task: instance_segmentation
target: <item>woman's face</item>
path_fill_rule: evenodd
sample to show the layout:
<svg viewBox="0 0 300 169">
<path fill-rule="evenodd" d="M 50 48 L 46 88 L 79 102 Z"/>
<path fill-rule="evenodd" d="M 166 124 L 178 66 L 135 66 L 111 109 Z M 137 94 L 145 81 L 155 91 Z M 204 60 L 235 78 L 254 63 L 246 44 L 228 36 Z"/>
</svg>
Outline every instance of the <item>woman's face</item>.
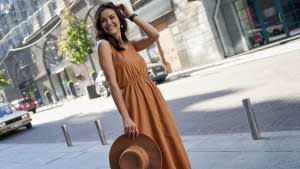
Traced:
<svg viewBox="0 0 300 169">
<path fill-rule="evenodd" d="M 107 8 L 109 9 L 104 9 L 100 14 L 99 20 L 100 19 L 101 26 L 106 33 L 112 35 L 116 35 L 120 34 L 120 21 L 115 11 L 111 9 Z"/>
</svg>

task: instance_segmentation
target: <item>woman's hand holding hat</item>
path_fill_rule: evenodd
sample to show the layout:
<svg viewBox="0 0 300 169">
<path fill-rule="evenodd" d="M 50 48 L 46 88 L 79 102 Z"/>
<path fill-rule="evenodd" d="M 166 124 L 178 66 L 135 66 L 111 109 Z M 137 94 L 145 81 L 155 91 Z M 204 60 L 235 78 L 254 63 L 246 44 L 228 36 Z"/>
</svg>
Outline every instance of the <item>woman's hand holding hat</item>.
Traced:
<svg viewBox="0 0 300 169">
<path fill-rule="evenodd" d="M 124 125 L 124 133 L 130 137 L 132 138 L 136 138 L 139 134 L 139 131 L 137 126 L 135 122 L 129 117 L 127 119 L 126 117 L 123 121 Z"/>
<path fill-rule="evenodd" d="M 145 134 L 141 133 L 135 140 L 131 139 L 124 135 L 120 136 L 116 139 L 112 145 L 109 153 L 109 157 L 110 165 L 111 169 L 162 169 L 162 154 L 160 149 L 157 143 L 151 138 Z"/>
</svg>

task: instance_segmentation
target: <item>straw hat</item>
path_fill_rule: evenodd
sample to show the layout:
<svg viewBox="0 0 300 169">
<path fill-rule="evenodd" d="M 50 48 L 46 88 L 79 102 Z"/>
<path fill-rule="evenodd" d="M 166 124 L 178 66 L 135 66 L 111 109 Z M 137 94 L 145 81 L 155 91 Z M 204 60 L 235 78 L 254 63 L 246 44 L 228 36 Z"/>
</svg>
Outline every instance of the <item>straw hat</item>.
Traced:
<svg viewBox="0 0 300 169">
<path fill-rule="evenodd" d="M 161 152 L 156 142 L 146 135 L 144 134 L 139 134 L 139 136 L 134 139 L 130 138 L 126 135 L 122 135 L 115 140 L 110 150 L 109 157 L 110 165 L 111 169 L 161 169 L 162 163 Z"/>
</svg>

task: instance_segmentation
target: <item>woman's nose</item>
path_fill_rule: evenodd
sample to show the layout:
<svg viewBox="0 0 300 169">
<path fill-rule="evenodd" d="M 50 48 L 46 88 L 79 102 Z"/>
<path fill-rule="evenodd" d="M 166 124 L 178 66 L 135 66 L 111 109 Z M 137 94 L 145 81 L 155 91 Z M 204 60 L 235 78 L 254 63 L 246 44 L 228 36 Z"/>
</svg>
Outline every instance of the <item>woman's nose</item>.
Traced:
<svg viewBox="0 0 300 169">
<path fill-rule="evenodd" d="M 113 22 L 111 20 L 107 20 L 107 24 L 111 24 Z"/>
</svg>

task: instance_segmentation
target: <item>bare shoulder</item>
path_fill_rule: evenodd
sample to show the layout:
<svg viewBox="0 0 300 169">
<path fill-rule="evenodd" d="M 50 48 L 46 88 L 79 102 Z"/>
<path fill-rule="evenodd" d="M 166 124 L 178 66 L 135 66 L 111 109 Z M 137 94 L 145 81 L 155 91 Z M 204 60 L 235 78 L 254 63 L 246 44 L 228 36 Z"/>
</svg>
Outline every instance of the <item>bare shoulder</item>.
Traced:
<svg viewBox="0 0 300 169">
<path fill-rule="evenodd" d="M 111 56 L 112 56 L 112 50 L 110 44 L 107 40 L 102 40 L 98 42 L 98 55 L 101 59 L 101 57 L 106 57 L 104 58 Z"/>
<path fill-rule="evenodd" d="M 104 40 L 100 40 L 98 43 L 98 50 L 110 49 L 110 45 L 108 41 L 103 39 Z"/>
</svg>

